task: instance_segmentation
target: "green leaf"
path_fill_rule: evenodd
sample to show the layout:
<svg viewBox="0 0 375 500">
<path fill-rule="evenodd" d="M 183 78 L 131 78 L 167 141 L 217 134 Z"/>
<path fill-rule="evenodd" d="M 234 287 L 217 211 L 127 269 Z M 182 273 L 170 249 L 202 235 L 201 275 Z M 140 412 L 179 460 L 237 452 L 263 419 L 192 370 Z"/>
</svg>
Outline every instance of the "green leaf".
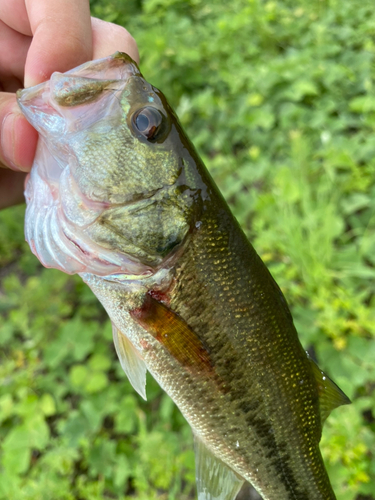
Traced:
<svg viewBox="0 0 375 500">
<path fill-rule="evenodd" d="M 89 371 L 87 367 L 83 365 L 76 365 L 71 368 L 70 375 L 70 380 L 73 386 L 80 387 L 86 386 L 89 375 Z"/>
<path fill-rule="evenodd" d="M 45 416 L 51 416 L 55 414 L 56 412 L 56 407 L 55 402 L 53 398 L 50 394 L 43 394 L 43 395 L 39 401 L 39 405 L 41 410 Z"/>
<path fill-rule="evenodd" d="M 86 384 L 85 385 L 85 390 L 89 393 L 94 393 L 102 391 L 108 384 L 108 380 L 107 375 L 101 372 L 92 372 L 88 375 L 88 379 Z"/>
</svg>

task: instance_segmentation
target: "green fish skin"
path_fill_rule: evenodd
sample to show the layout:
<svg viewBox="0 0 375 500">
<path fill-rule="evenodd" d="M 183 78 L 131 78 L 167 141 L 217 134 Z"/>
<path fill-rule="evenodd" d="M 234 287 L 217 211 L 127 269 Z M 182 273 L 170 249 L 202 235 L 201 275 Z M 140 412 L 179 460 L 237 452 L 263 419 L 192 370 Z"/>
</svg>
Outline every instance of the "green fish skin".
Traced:
<svg viewBox="0 0 375 500">
<path fill-rule="evenodd" d="M 319 447 L 323 422 L 331 410 L 350 401 L 309 357 L 301 345 L 283 294 L 235 219 L 162 93 L 145 81 L 135 63 L 125 54 L 118 53 L 109 58 L 86 64 L 60 77 L 53 76 L 49 87 L 50 101 L 46 102 L 46 87 L 24 90 L 18 96 L 22 110 L 41 135 L 43 145 L 61 166 L 62 175 L 44 164 L 46 153 L 40 152 L 26 190 L 27 201 L 26 236 L 33 251 L 45 265 L 80 274 L 105 307 L 113 323 L 116 348 L 123 366 L 135 388 L 144 396 L 145 370 L 149 371 L 175 402 L 191 426 L 197 441 L 197 476 L 199 500 L 232 500 L 244 480 L 249 481 L 265 500 L 335 500 Z M 43 186 L 44 206 L 52 207 L 42 215 L 41 191 Z M 35 111 L 38 107 L 49 116 L 44 120 Z M 51 211 L 51 223 L 45 223 Z"/>
</svg>

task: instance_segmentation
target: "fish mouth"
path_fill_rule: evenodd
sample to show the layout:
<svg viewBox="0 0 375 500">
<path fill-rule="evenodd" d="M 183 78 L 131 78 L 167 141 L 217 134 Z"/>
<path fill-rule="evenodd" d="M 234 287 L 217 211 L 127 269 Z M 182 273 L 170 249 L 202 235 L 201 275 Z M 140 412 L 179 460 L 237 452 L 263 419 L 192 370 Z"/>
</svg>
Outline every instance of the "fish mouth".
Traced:
<svg viewBox="0 0 375 500">
<path fill-rule="evenodd" d="M 137 65 L 128 55 L 119 52 L 109 57 L 84 64 L 64 74 L 54 73 L 49 81 L 17 93 L 17 100 L 24 115 L 39 133 L 39 140 L 34 164 L 26 182 L 25 195 L 27 205 L 25 223 L 25 237 L 32 251 L 45 267 L 56 268 L 68 274 L 87 273 L 103 276 L 114 274 L 141 276 L 149 276 L 156 272 L 153 268 L 128 255 L 96 243 L 88 236 L 88 228 L 112 205 L 104 201 L 92 200 L 81 191 L 75 178 L 74 166 L 69 158 L 69 145 L 66 137 L 72 132 L 86 129 L 93 123 L 112 115 L 119 120 L 119 101 L 118 94 L 123 91 L 129 78 L 133 76 L 141 76 Z M 95 101 L 95 117 L 89 105 Z M 113 98 L 108 106 L 107 89 Z"/>
</svg>

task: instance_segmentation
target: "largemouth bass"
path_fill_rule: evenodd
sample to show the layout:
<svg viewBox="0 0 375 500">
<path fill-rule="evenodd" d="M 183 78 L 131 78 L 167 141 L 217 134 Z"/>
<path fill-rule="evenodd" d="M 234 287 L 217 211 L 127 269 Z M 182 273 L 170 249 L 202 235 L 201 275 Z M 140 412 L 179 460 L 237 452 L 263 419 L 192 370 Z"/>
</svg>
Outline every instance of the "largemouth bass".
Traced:
<svg viewBox="0 0 375 500">
<path fill-rule="evenodd" d="M 350 402 L 339 388 L 318 368 L 301 346 L 286 302 L 277 284 L 243 233 L 162 93 L 144 79 L 137 66 L 126 54 L 117 53 L 110 57 L 85 64 L 64 74 L 54 73 L 48 82 L 20 92 L 17 97 L 22 111 L 40 135 L 36 157 L 26 189 L 26 238 L 33 252 L 46 267 L 53 267 L 68 273 L 79 273 L 104 306 L 112 321 L 115 346 L 122 365 L 135 389 L 145 398 L 145 378 L 147 369 L 178 406 L 193 430 L 196 444 L 196 474 L 199 500 L 233 500 L 244 481 L 249 481 L 265 500 L 334 500 L 335 496 L 325 469 L 319 448 L 323 422 L 333 408 Z"/>
</svg>

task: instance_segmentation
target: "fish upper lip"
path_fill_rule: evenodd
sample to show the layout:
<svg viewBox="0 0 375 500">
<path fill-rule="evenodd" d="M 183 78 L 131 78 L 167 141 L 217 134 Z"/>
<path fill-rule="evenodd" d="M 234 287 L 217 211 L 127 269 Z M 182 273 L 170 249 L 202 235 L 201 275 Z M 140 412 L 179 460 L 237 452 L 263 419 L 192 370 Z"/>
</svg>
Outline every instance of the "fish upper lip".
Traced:
<svg viewBox="0 0 375 500">
<path fill-rule="evenodd" d="M 65 105 L 58 102 L 53 94 L 53 80 L 63 79 L 74 82 L 74 79 L 89 79 L 93 82 L 111 81 L 115 84 L 117 82 L 124 87 L 131 76 L 142 76 L 137 64 L 125 53 L 117 52 L 111 56 L 94 61 L 90 61 L 64 73 L 55 72 L 51 76 L 50 80 L 29 88 L 18 90 L 16 94 L 19 107 L 29 121 L 40 134 L 45 135 L 43 128 L 35 119 L 35 115 L 42 113 L 46 115 L 61 115 L 63 109 Z M 77 106 L 84 105 L 84 103 L 77 103 Z M 61 134 L 58 129 L 56 134 Z"/>
<path fill-rule="evenodd" d="M 107 76 L 103 76 L 103 78 L 95 78 L 98 80 L 110 80 L 108 79 L 127 81 L 132 76 L 142 76 L 137 63 L 128 55 L 123 52 L 116 52 L 110 56 L 93 61 L 86 62 L 77 67 L 63 73 L 55 72 L 50 76 L 57 74 L 61 74 L 78 77 L 96 79 L 92 77 L 92 73 L 96 71 L 99 72 L 105 70 L 108 75 L 112 74 L 116 69 L 120 74 L 116 74 L 116 78 L 110 78 Z M 34 97 L 40 90 L 45 88 L 49 82 L 49 80 L 32 87 L 20 89 L 16 92 L 16 96 L 19 103 L 23 103 Z"/>
</svg>

